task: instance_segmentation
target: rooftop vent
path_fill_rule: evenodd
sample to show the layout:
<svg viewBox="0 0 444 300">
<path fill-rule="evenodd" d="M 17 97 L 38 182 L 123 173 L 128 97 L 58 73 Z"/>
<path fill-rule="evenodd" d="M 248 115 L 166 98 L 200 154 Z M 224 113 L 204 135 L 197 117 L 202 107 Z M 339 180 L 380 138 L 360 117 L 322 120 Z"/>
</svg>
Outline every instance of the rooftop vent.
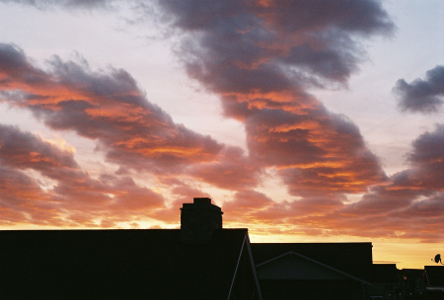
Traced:
<svg viewBox="0 0 444 300">
<path fill-rule="evenodd" d="M 221 208 L 215 205 L 211 204 L 211 198 L 194 198 L 192 203 L 184 203 L 181 209 L 181 239 L 183 242 L 196 243 L 202 243 L 210 241 L 215 229 L 222 229 L 222 213 Z"/>
</svg>

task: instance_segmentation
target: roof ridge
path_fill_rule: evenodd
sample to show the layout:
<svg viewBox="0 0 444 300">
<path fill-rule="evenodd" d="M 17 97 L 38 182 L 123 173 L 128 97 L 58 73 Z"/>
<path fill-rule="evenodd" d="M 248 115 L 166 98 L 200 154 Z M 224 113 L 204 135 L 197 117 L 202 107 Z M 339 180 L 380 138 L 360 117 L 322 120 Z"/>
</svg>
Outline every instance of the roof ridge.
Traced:
<svg viewBox="0 0 444 300">
<path fill-rule="evenodd" d="M 298 256 L 313 263 L 317 264 L 321 266 L 331 270 L 345 276 L 361 282 L 368 285 L 372 285 L 370 283 L 364 280 L 352 275 L 335 268 L 313 259 L 298 253 L 294 250 L 290 250 L 280 255 L 261 263 L 255 266 L 257 267 L 257 268 L 276 260 L 277 260 L 285 256 L 293 254 Z"/>
</svg>

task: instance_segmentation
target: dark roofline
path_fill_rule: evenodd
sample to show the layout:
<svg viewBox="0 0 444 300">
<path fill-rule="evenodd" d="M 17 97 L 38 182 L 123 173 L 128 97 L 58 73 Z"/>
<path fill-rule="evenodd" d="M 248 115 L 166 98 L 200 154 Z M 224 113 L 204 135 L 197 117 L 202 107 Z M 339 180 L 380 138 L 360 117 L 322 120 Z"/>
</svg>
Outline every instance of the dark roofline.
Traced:
<svg viewBox="0 0 444 300">
<path fill-rule="evenodd" d="M 256 289 L 258 292 L 259 299 L 262 300 L 262 296 L 259 283 L 257 276 L 255 265 L 252 254 L 248 233 L 248 228 L 245 234 L 244 238 L 239 255 L 236 266 L 235 271 L 232 278 L 232 282 L 230 288 L 227 300 L 229 300 L 234 286 L 238 270 L 242 255 L 245 250 L 245 247 L 248 252 L 249 259 L 250 261 L 250 265 L 252 269 L 252 272 L 256 286 Z"/>
<path fill-rule="evenodd" d="M 441 268 L 444 268 L 443 266 L 424 266 L 424 271 L 429 287 L 427 287 L 427 289 L 434 290 L 440 290 L 444 291 L 444 287 L 442 278 L 440 275 L 444 273 L 444 272 L 441 272 L 441 274 L 435 274 L 437 273 L 432 271 L 435 270 L 441 270 Z M 438 280 L 438 285 L 435 278 L 438 277 L 435 275 L 439 275 L 437 276 L 442 280 Z M 432 275 L 432 278 L 430 278 L 430 275 Z"/>
<path fill-rule="evenodd" d="M 358 281 L 367 285 L 371 285 L 371 283 L 354 276 L 330 266 L 300 254 L 292 250 L 275 257 L 268 260 L 257 265 L 256 264 L 256 268 L 258 268 L 264 265 L 274 261 L 288 255 L 293 254 L 301 258 L 309 261 L 316 264 L 331 270 L 345 276 L 357 281 Z"/>
<path fill-rule="evenodd" d="M 248 255 L 247 229 L 216 229 L 212 240 L 206 244 L 185 244 L 180 242 L 180 229 L 114 229 L 42 230 L 0 231 L 0 239 L 5 247 L 0 247 L 0 262 L 1 268 L 0 281 L 6 285 L 0 293 L 5 299 L 28 298 L 33 292 L 36 298 L 61 298 L 64 293 L 72 293 L 73 298 L 81 298 L 91 292 L 93 298 L 101 299 L 105 295 L 111 298 L 121 298 L 140 299 L 150 294 L 153 299 L 161 299 L 160 294 L 167 291 L 168 299 L 191 298 L 178 296 L 184 292 L 188 295 L 198 295 L 201 287 L 204 291 L 207 299 L 226 299 L 232 288 L 231 297 L 237 292 L 237 285 L 247 282 L 249 290 L 253 288 L 257 299 L 260 294 L 255 267 Z M 179 286 L 166 284 L 167 290 L 163 292 L 157 283 L 162 282 L 167 278 L 171 279 L 166 272 L 177 270 L 181 270 L 172 278 L 172 282 L 188 282 Z M 205 282 L 217 289 L 212 291 L 204 286 Z M 200 285 L 196 292 L 189 293 L 194 287 L 194 283 Z M 248 273 L 245 282 L 242 275 L 246 266 Z M 237 273 L 238 277 L 233 288 L 232 279 Z M 92 267 L 94 271 L 84 276 Z M 46 274 L 50 277 L 55 281 L 48 281 Z M 163 259 L 171 259 L 166 265 Z M 186 272 L 191 265 L 192 273 Z M 201 270 L 212 269 L 208 273 Z M 126 290 L 125 286 L 129 286 L 132 290 Z"/>
</svg>

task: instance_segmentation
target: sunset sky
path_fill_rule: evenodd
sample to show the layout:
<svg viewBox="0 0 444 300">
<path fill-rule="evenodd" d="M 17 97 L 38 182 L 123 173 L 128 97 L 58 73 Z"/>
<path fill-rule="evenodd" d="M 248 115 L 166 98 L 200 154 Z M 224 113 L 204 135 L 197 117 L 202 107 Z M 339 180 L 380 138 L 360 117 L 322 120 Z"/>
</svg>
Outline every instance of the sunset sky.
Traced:
<svg viewBox="0 0 444 300">
<path fill-rule="evenodd" d="M 440 0 L 310 0 L 219 0 L 146 0 L 0 0 L 0 229 L 95 228 L 178 228 L 181 203 L 191 202 L 193 197 L 208 196 L 224 210 L 224 227 L 248 227 L 252 242 L 372 242 L 374 262 L 396 263 L 399 268 L 423 268 L 438 253 L 444 254 L 444 3 Z"/>
</svg>

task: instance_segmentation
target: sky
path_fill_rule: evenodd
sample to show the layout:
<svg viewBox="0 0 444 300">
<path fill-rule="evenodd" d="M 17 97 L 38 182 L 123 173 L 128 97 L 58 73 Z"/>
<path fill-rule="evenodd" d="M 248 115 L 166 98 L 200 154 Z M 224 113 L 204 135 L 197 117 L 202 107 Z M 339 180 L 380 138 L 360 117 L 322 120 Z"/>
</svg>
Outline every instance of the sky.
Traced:
<svg viewBox="0 0 444 300">
<path fill-rule="evenodd" d="M 396 263 L 399 268 L 421 268 L 444 249 L 444 3 L 438 0 L 336 0 L 262 0 L 234 1 L 164 0 L 160 1 L 114 0 L 0 0 L 0 229 L 101 228 L 179 228 L 181 203 L 190 203 L 193 197 L 210 197 L 224 212 L 224 228 L 247 227 L 252 242 L 372 242 L 374 263 Z"/>
</svg>

